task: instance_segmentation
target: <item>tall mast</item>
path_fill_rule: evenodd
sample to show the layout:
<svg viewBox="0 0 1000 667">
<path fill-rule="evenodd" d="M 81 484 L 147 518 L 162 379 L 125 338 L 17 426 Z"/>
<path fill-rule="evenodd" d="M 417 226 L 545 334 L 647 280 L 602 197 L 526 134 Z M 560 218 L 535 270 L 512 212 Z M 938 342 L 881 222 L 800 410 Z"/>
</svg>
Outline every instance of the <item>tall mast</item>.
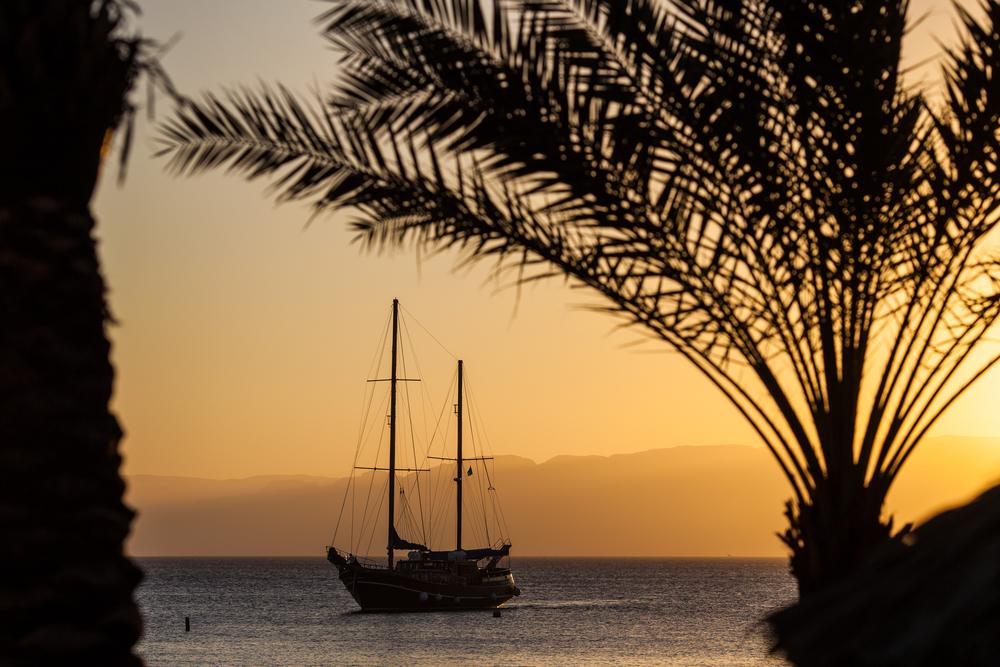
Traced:
<svg viewBox="0 0 1000 667">
<path fill-rule="evenodd" d="M 394 298 L 392 304 L 392 328 L 390 410 L 389 470 L 388 491 L 388 533 L 387 544 L 388 566 L 392 571 L 394 552 L 393 547 L 395 499 L 395 474 L 396 462 L 395 458 L 396 440 L 396 408 L 397 386 L 397 347 L 398 325 L 398 299 Z"/>
<path fill-rule="evenodd" d="M 457 483 L 456 498 L 456 551 L 462 551 L 462 508 L 463 470 L 462 438 L 463 414 L 463 361 L 458 359 L 457 419 L 457 451 L 456 456 L 457 468 L 456 485 Z"/>
</svg>

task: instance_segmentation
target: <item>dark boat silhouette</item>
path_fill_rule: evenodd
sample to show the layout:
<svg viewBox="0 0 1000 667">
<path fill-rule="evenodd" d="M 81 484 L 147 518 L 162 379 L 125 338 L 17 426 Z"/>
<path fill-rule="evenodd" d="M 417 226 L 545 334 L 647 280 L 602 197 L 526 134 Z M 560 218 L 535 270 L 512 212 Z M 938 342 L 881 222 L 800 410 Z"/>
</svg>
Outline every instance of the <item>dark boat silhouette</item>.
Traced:
<svg viewBox="0 0 1000 667">
<path fill-rule="evenodd" d="M 426 473 L 428 468 L 399 468 L 396 464 L 397 383 L 408 380 L 397 376 L 397 351 L 399 331 L 399 301 L 394 299 L 392 305 L 392 332 L 389 413 L 389 460 L 387 468 L 357 468 L 374 471 L 384 470 L 389 473 L 388 498 L 387 565 L 364 560 L 331 545 L 327 549 L 327 559 L 337 567 L 341 581 L 364 612 L 471 610 L 495 608 L 520 593 L 509 567 L 500 565 L 510 554 L 511 544 L 506 540 L 489 547 L 464 549 L 462 538 L 462 502 L 463 478 L 473 472 L 464 473 L 464 465 L 470 461 L 483 461 L 490 457 L 463 457 L 463 360 L 458 361 L 456 450 L 454 458 L 426 457 L 455 462 L 456 505 L 455 550 L 433 550 L 422 544 L 403 539 L 396 529 L 396 472 Z M 408 550 L 407 558 L 395 559 L 396 550 Z"/>
</svg>

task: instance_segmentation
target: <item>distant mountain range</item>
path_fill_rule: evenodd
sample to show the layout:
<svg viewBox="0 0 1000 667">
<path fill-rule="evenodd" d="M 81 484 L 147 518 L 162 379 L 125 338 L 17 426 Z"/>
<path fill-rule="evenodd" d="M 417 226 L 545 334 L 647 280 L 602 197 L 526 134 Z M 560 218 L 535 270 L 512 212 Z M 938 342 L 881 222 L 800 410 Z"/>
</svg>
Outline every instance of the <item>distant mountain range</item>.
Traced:
<svg viewBox="0 0 1000 667">
<path fill-rule="evenodd" d="M 783 527 L 782 508 L 788 493 L 777 467 L 762 448 L 729 445 L 675 447 L 614 456 L 560 456 L 540 464 L 522 457 L 502 456 L 496 459 L 496 481 L 516 555 L 740 556 L 779 556 L 784 553 L 774 534 Z M 133 556 L 235 555 L 320 555 L 330 541 L 347 480 L 303 475 L 265 476 L 227 480 L 133 474 L 129 479 L 128 501 L 140 511 L 128 547 Z M 900 521 L 912 521 L 967 499 L 991 483 L 1000 482 L 1000 439 L 934 438 L 918 450 L 888 502 Z M 376 529 L 373 552 L 380 554 L 384 523 Z"/>
</svg>

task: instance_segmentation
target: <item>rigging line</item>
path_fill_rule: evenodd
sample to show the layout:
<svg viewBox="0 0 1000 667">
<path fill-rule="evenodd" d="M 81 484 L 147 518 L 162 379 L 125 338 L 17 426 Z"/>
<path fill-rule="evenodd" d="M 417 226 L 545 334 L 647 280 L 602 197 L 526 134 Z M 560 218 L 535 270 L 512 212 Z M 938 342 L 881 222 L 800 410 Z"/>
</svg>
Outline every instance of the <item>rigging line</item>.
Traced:
<svg viewBox="0 0 1000 667">
<path fill-rule="evenodd" d="M 409 535 L 411 534 L 408 529 L 411 525 L 412 521 L 412 514 L 409 510 L 408 496 L 405 491 L 405 489 L 401 486 L 398 494 L 399 502 L 399 509 L 398 513 L 400 517 L 399 522 L 399 527 L 403 530 L 403 534 Z"/>
<path fill-rule="evenodd" d="M 367 521 L 368 512 L 368 508 L 370 504 L 375 475 L 375 471 L 370 472 L 370 480 L 364 509 L 361 522 L 362 530 Z M 381 447 L 385 437 L 385 427 L 379 431 L 380 433 L 375 459 L 377 465 L 378 457 L 381 451 Z M 376 510 L 375 519 L 373 523 L 377 523 L 378 510 Z M 363 539 L 363 534 L 360 538 Z"/>
<path fill-rule="evenodd" d="M 428 452 L 430 451 L 436 438 L 439 428 L 448 405 L 449 404 L 450 394 L 445 396 L 445 400 L 440 411 L 436 419 L 434 428 L 428 441 Z M 456 369 L 452 374 L 452 378 L 449 384 L 449 390 L 450 392 L 451 385 L 454 384 L 457 373 Z M 447 442 L 442 441 L 441 454 Z M 421 464 L 426 463 L 427 456 Z"/>
<path fill-rule="evenodd" d="M 474 521 L 469 525 L 474 526 L 473 531 L 476 535 L 476 542 L 485 546 L 489 546 L 489 541 L 484 539 L 483 533 L 479 532 L 482 528 L 478 521 Z M 469 508 L 478 515 L 481 508 L 476 507 L 476 502 L 478 499 L 475 493 L 470 493 L 471 498 L 469 501 Z M 474 514 L 472 518 L 475 518 Z"/>
<path fill-rule="evenodd" d="M 387 314 L 386 321 L 383 327 L 383 334 L 381 342 L 372 358 L 372 361 L 369 365 L 368 370 L 369 374 L 366 379 L 374 377 L 378 377 L 378 372 L 381 367 L 382 359 L 384 355 L 386 347 L 386 343 L 391 326 L 392 312 L 390 307 Z M 372 373 L 374 367 L 375 374 Z M 377 357 L 377 366 L 375 366 L 376 362 Z"/>
<path fill-rule="evenodd" d="M 454 359 L 458 359 L 459 358 L 455 355 L 434 336 L 427 327 L 426 327 L 407 309 L 401 306 L 408 316 L 412 318 L 431 338 L 435 342 L 449 355 Z"/>
<path fill-rule="evenodd" d="M 504 538 L 509 538 L 509 530 L 498 494 L 487 466 L 486 472 L 494 508 L 494 518 L 497 523 L 498 530 Z M 495 456 L 495 450 L 486 430 L 484 421 L 480 415 L 478 408 L 478 403 L 475 396 L 470 387 L 469 394 L 470 407 L 474 408 L 473 414 L 476 418 L 476 422 L 481 430 L 482 438 L 490 456 Z M 495 460 L 494 462 L 494 474 L 495 472 Z"/>
<path fill-rule="evenodd" d="M 417 493 L 418 504 L 417 508 L 420 516 L 419 525 L 414 517 L 412 505 L 407 501 L 407 508 L 414 532 L 418 530 L 424 542 L 427 542 L 427 535 L 423 496 L 421 485 L 421 477 L 418 472 L 408 478 L 409 491 Z M 418 462 L 416 451 L 416 433 L 413 422 L 413 401 L 408 387 L 405 387 L 403 397 L 406 408 L 406 412 L 409 425 L 409 436 L 413 461 L 416 467 L 422 467 Z M 405 373 L 407 366 L 404 357 L 403 366 Z"/>
<path fill-rule="evenodd" d="M 482 421 L 479 415 L 478 406 L 475 396 L 467 379 L 465 382 L 465 391 L 468 398 L 469 411 L 470 433 L 474 450 L 474 455 L 484 459 L 488 456 L 492 456 L 492 452 L 486 450 L 483 440 L 483 432 Z"/>
<path fill-rule="evenodd" d="M 383 493 L 380 493 L 380 497 L 379 504 L 376 510 L 376 517 L 381 513 L 382 505 L 387 494 L 388 480 L 388 475 L 382 489 Z M 371 533 L 365 553 L 366 556 L 370 555 L 371 551 L 371 546 L 373 542 L 378 522 L 373 520 L 371 529 Z M 373 477 L 374 473 L 372 473 Z"/>
<path fill-rule="evenodd" d="M 495 451 L 493 447 L 485 427 L 485 420 L 479 415 L 481 414 L 478 408 L 478 404 L 475 393 L 472 391 L 471 386 L 467 385 L 469 388 L 470 400 L 469 398 L 470 406 L 475 409 L 475 414 L 481 426 L 484 444 L 488 449 L 487 453 L 491 456 L 495 455 Z"/>
<path fill-rule="evenodd" d="M 430 535 L 433 539 L 434 532 L 433 517 L 433 513 L 440 483 L 441 471 L 441 465 L 437 466 L 436 473 L 430 476 L 428 519 L 430 523 Z M 446 396 L 445 402 L 436 420 L 434 429 L 428 443 L 428 456 L 432 450 L 447 404 L 448 397 Z M 421 465 L 421 468 L 429 459 L 426 455 L 424 461 Z M 444 447 L 444 443 L 442 443 L 442 451 Z"/>
<path fill-rule="evenodd" d="M 426 447 L 424 453 L 424 460 L 416 467 L 422 467 L 433 451 L 434 441 L 444 410 L 439 413 L 434 430 L 428 438 L 427 416 L 435 411 L 429 399 L 429 384 L 425 382 L 422 386 L 419 395 L 423 400 L 421 404 Z M 418 501 L 420 509 L 422 528 L 426 540 L 433 539 L 434 532 L 433 523 L 433 513 L 435 492 L 438 481 L 436 476 L 432 476 L 431 481 L 432 486 L 429 494 L 430 506 L 425 508 L 422 490 L 418 488 Z M 407 311 L 407 318 L 399 318 L 405 333 L 404 339 L 410 348 L 417 373 L 417 377 L 424 379 L 413 338 L 409 330 L 409 325 L 408 321 L 413 315 Z M 431 523 L 430 531 L 428 532 L 427 522 Z M 410 411 L 410 418 L 412 430 L 412 411 Z M 416 462 L 415 445 L 413 455 Z"/>
<path fill-rule="evenodd" d="M 484 490 L 482 481 L 480 480 L 478 484 L 479 489 L 480 503 L 482 510 L 483 521 L 488 545 L 493 543 L 491 542 L 489 529 L 489 513 L 487 508 L 486 495 L 487 492 Z M 487 461 L 477 461 L 477 470 L 481 473 L 486 467 Z"/>
<path fill-rule="evenodd" d="M 509 537 L 509 531 L 506 525 L 506 521 L 503 515 L 502 504 L 499 499 L 498 492 L 492 479 L 492 476 L 487 467 L 487 478 L 489 486 L 488 491 L 489 492 L 493 508 L 493 516 L 496 523 L 498 531 L 502 537 Z M 495 460 L 494 462 L 494 475 L 495 473 Z"/>
<path fill-rule="evenodd" d="M 494 487 L 490 492 L 493 498 L 493 503 L 495 511 L 494 515 L 501 538 L 509 540 L 510 536 L 510 531 L 503 512 L 502 503 L 499 498 L 498 491 Z"/>
<path fill-rule="evenodd" d="M 489 492 L 491 499 L 494 513 L 493 517 L 496 524 L 499 539 L 502 541 L 509 538 L 509 532 L 506 526 L 506 522 L 503 516 L 502 505 L 500 502 L 495 488 L 491 488 Z"/>
<path fill-rule="evenodd" d="M 485 437 L 485 428 L 482 423 L 477 414 L 477 418 L 473 425 L 481 452 L 483 452 L 484 459 L 482 462 L 482 469 L 485 477 L 486 487 L 484 492 L 481 481 L 480 490 L 483 495 L 482 501 L 484 506 L 484 522 L 486 526 L 487 537 L 490 541 L 489 532 L 489 518 L 488 513 L 485 508 L 486 504 L 486 495 L 490 500 L 490 505 L 492 509 L 492 517 L 499 534 L 503 532 L 499 524 L 497 508 L 497 501 L 490 471 L 490 466 L 496 463 L 485 458 L 487 454 L 492 456 L 493 452 L 486 449 L 488 444 Z"/>
<path fill-rule="evenodd" d="M 357 463 L 364 437 L 365 423 L 374 393 L 369 397 L 367 408 L 364 404 L 368 389 L 366 385 L 363 391 L 361 404 L 362 408 L 358 439 L 356 446 L 352 468 L 345 491 L 332 539 L 331 546 L 335 544 L 343 516 L 348 494 L 352 489 L 352 482 L 355 476 L 354 467 Z M 391 314 L 391 310 L 383 329 L 382 343 L 377 348 L 368 369 L 370 373 L 372 364 L 376 364 L 376 357 L 380 366 L 385 346 Z M 353 524 L 354 498 L 352 494 L 351 543 L 353 543 Z"/>
<path fill-rule="evenodd" d="M 365 430 L 360 434 L 358 445 L 359 449 L 355 454 L 354 464 L 356 467 L 361 455 L 361 451 L 364 447 L 364 443 L 368 442 L 375 428 L 380 425 L 384 430 L 385 426 L 385 421 L 380 417 L 377 419 L 371 419 L 372 413 L 371 407 L 375 397 L 376 388 L 374 383 L 365 383 L 365 389 L 368 393 L 368 404 L 364 409 L 364 426 Z M 382 394 L 382 399 L 378 404 L 378 409 L 377 411 L 379 415 L 386 415 L 386 407 L 389 403 L 389 392 Z M 382 360 L 380 357 L 379 362 L 379 366 L 376 370 L 377 373 L 382 368 Z"/>
<path fill-rule="evenodd" d="M 493 519 L 500 537 L 504 536 L 505 531 L 500 521 L 500 512 L 498 508 L 498 499 L 495 488 L 493 485 L 488 466 L 486 468 L 486 474 L 489 485 L 487 491 L 493 512 Z"/>
<path fill-rule="evenodd" d="M 363 391 L 361 421 L 355 455 L 352 466 L 356 466 L 360 457 L 361 450 L 365 441 L 370 433 L 368 421 L 371 414 L 371 407 L 376 391 L 373 384 L 370 388 L 366 382 Z M 388 320 L 384 329 L 382 340 L 373 359 L 376 375 L 379 371 L 384 357 L 389 328 L 391 320 L 391 312 Z M 371 373 L 372 367 L 370 364 L 368 371 Z M 367 395 L 367 406 L 364 400 Z"/>
<path fill-rule="evenodd" d="M 442 531 L 443 516 L 445 507 L 444 500 L 447 494 L 444 491 L 450 487 L 448 481 L 451 476 L 447 474 L 447 467 L 443 464 L 438 464 L 436 468 L 436 473 L 434 477 L 434 494 L 432 498 L 431 513 L 431 534 L 435 541 L 441 536 L 443 540 Z"/>
<path fill-rule="evenodd" d="M 409 501 L 409 496 L 401 487 L 400 491 L 401 505 L 402 510 L 400 520 L 401 524 L 405 523 L 407 529 L 405 534 L 410 535 L 417 526 Z"/>
<path fill-rule="evenodd" d="M 416 434 L 413 424 L 413 410 L 408 383 L 404 383 L 404 392 L 406 397 L 407 411 L 407 416 L 410 426 L 410 445 L 415 469 L 423 466 L 417 461 L 416 446 Z M 414 484 L 417 494 L 421 533 L 425 544 L 427 541 L 426 524 L 424 520 L 424 513 L 419 473 L 414 473 Z M 406 374 L 405 351 L 407 342 L 409 342 L 414 362 L 417 368 L 417 378 L 421 377 L 415 349 L 405 320 L 401 318 L 402 329 L 404 334 L 403 357 L 404 377 L 410 377 Z"/>
<path fill-rule="evenodd" d="M 503 510 L 503 505 L 499 497 L 499 493 L 495 486 L 491 483 L 490 493 L 494 509 L 494 520 L 497 525 L 498 532 L 503 540 L 509 540 L 510 536 L 510 531 Z"/>
<path fill-rule="evenodd" d="M 431 393 L 430 380 L 424 376 L 412 337 L 409 332 L 408 324 L 405 319 L 399 318 L 406 332 L 405 338 L 410 346 L 414 363 L 416 367 L 416 377 L 421 378 L 423 391 L 420 392 L 421 401 L 421 412 L 423 417 L 424 437 L 429 447 L 432 441 L 428 438 L 427 419 L 427 414 L 433 412 L 429 397 Z"/>
<path fill-rule="evenodd" d="M 504 538 L 509 539 L 510 537 L 510 531 L 503 509 L 503 504 L 499 497 L 499 493 L 494 484 L 491 481 L 491 493 L 493 497 L 494 505 L 496 511 L 495 518 L 498 522 L 498 528 Z"/>
<path fill-rule="evenodd" d="M 447 518 L 451 513 L 452 503 L 449 496 L 449 490 L 453 488 L 454 469 L 443 463 L 438 466 L 437 482 L 437 490 L 433 505 L 431 529 L 433 535 L 438 536 L 446 543 L 449 541 L 444 527 Z"/>
<path fill-rule="evenodd" d="M 384 418 L 380 416 L 379 418 L 372 419 L 372 406 L 375 396 L 375 391 L 373 388 L 368 398 L 368 403 L 364 408 L 366 412 L 364 426 L 366 429 L 359 434 L 359 441 L 358 445 L 363 449 L 365 443 L 369 441 L 370 437 L 377 427 L 384 424 Z M 382 397 L 379 403 L 376 410 L 378 414 L 384 416 L 386 413 L 388 402 L 388 391 Z M 353 463 L 357 464 L 357 458 Z M 359 457 L 362 452 L 358 452 Z"/>
<path fill-rule="evenodd" d="M 478 444 L 476 434 L 476 414 L 469 390 L 469 383 L 467 379 L 463 383 L 464 389 L 470 400 L 468 402 L 469 423 L 470 427 L 469 432 L 470 442 L 475 460 L 474 465 L 477 472 L 481 472 L 481 464 L 485 462 L 481 460 L 483 454 Z M 483 488 L 480 480 L 477 475 L 476 484 L 478 495 L 474 493 L 470 494 L 474 500 L 470 501 L 470 505 L 474 504 L 475 500 L 479 500 L 479 508 L 481 511 L 484 524 L 488 521 L 485 500 L 483 496 Z M 489 546 L 488 526 L 485 533 L 486 543 Z"/>
<path fill-rule="evenodd" d="M 427 523 L 425 505 L 423 501 L 423 490 L 421 486 L 421 477 L 420 473 L 414 473 L 411 490 L 415 489 L 417 496 L 417 507 L 419 518 L 419 528 L 423 543 L 428 543 Z M 413 404 L 409 389 L 406 386 L 406 401 L 408 410 L 407 414 L 410 427 L 410 433 L 411 451 L 415 467 L 422 468 L 426 458 L 426 451 L 423 461 L 418 463 L 416 447 L 416 431 L 413 421 Z M 419 396 L 423 396 L 423 388 L 415 388 Z M 411 354 L 416 355 L 412 345 L 412 339 L 410 339 Z M 408 328 L 404 324 L 405 336 L 409 336 Z M 417 528 L 416 521 L 413 529 Z M 419 364 L 417 363 L 419 378 Z"/>
<path fill-rule="evenodd" d="M 445 402 L 435 421 L 434 428 L 428 437 L 427 418 L 436 411 L 430 400 L 430 383 L 425 381 L 422 385 L 420 393 L 425 442 L 424 460 L 417 467 L 424 467 L 434 450 L 435 440 L 448 402 Z M 432 540 L 434 536 L 433 514 L 440 475 L 432 475 L 430 480 L 429 499 L 428 507 L 424 506 L 422 492 L 418 497 L 421 507 L 421 517 L 426 516 L 431 525 L 427 534 L 427 539 Z M 403 322 L 412 353 L 413 361 L 416 366 L 417 376 L 424 379 L 424 374 L 416 350 L 414 340 L 409 331 L 408 317 Z M 426 523 L 423 530 L 428 531 Z M 441 443 L 443 448 L 445 443 Z"/>
<path fill-rule="evenodd" d="M 454 468 L 450 468 L 445 462 L 439 468 L 443 482 L 439 489 L 439 497 L 434 499 L 437 510 L 437 520 L 436 524 L 441 526 L 440 530 L 444 531 L 444 524 L 446 519 L 450 514 L 453 505 L 449 500 L 449 491 L 454 488 Z M 453 421 L 449 417 L 445 422 L 445 429 L 442 440 L 441 453 L 446 455 Z M 457 395 L 453 391 L 457 385 L 457 369 L 453 375 L 445 405 L 450 405 Z"/>
<path fill-rule="evenodd" d="M 444 521 L 440 517 L 443 511 L 443 502 L 442 497 L 450 486 L 447 482 L 442 481 L 447 465 L 439 464 L 437 468 L 437 474 L 432 478 L 433 484 L 431 495 L 431 531 L 432 537 L 437 535 L 437 528 L 439 521 Z M 435 437 L 443 420 L 445 426 L 441 437 L 440 454 L 444 456 L 450 431 L 451 419 L 444 419 L 444 415 L 447 411 L 447 407 L 451 404 L 452 394 L 452 389 L 456 381 L 457 369 L 453 371 L 444 402 L 436 423 L 434 433 Z"/>
<path fill-rule="evenodd" d="M 379 500 L 371 522 L 368 544 L 365 550 L 365 555 L 370 555 L 371 551 L 371 547 L 378 524 L 377 518 L 380 514 L 382 509 L 382 504 L 387 493 L 388 483 L 388 475 L 384 481 L 378 494 Z M 362 533 L 359 537 L 358 551 L 356 555 L 361 553 L 360 548 L 361 544 L 364 539 L 363 533 L 365 524 L 362 521 Z M 375 473 L 371 471 L 372 479 L 374 479 Z"/>
<path fill-rule="evenodd" d="M 344 495 L 335 526 L 335 530 L 331 539 L 330 545 L 335 546 L 344 511 L 347 503 L 348 496 L 352 489 L 352 483 L 354 478 L 352 469 L 352 473 L 348 478 L 347 485 L 345 488 Z M 352 512 L 353 510 L 353 501 L 352 503 Z"/>
<path fill-rule="evenodd" d="M 498 526 L 502 537 L 508 540 L 510 539 L 510 531 L 503 510 L 503 505 L 499 498 L 499 494 L 495 486 L 491 491 L 494 501 L 494 506 L 496 509 L 495 517 L 497 518 Z"/>
<path fill-rule="evenodd" d="M 379 377 L 388 346 L 388 341 L 392 320 L 391 308 L 384 326 L 382 338 L 372 362 L 369 366 L 366 379 L 373 377 Z M 370 416 L 370 406 L 377 389 L 374 383 L 365 382 L 365 391 L 369 393 L 369 402 L 368 407 L 361 413 L 365 424 L 367 424 L 367 420 Z"/>
<path fill-rule="evenodd" d="M 390 398 L 389 392 L 386 392 L 378 404 L 377 411 L 380 416 L 378 419 L 371 419 L 367 424 L 367 430 L 364 434 L 362 443 L 367 442 L 377 428 L 384 430 L 387 424 L 386 420 L 388 419 L 389 415 L 388 407 Z M 373 392 L 372 399 L 375 397 Z M 369 411 L 371 402 L 369 405 Z"/>
<path fill-rule="evenodd" d="M 362 402 L 365 418 L 362 423 L 362 427 L 357 444 L 350 474 L 348 480 L 348 486 L 345 490 L 345 495 L 338 518 L 333 540 L 335 541 L 343 517 L 343 513 L 348 491 L 352 493 L 351 533 L 351 540 L 350 544 L 354 544 L 353 532 L 356 509 L 356 493 L 357 489 L 356 476 L 356 468 L 365 439 L 364 426 L 364 421 L 367 421 L 367 415 L 371 409 L 371 404 L 375 394 L 372 394 L 368 399 L 368 405 L 364 407 L 364 399 Z M 364 392 L 367 393 L 367 386 Z"/>
<path fill-rule="evenodd" d="M 480 474 L 485 466 L 486 461 L 482 459 L 482 451 L 477 442 L 475 420 L 470 413 L 470 438 L 474 454 L 477 459 L 475 463 L 476 472 Z M 477 485 L 478 497 L 482 514 L 487 546 L 491 544 L 488 525 L 488 514 L 485 499 L 484 491 L 481 479 L 476 479 Z"/>
<path fill-rule="evenodd" d="M 391 326 L 391 308 L 386 323 L 383 329 L 383 334 L 381 342 L 377 348 L 371 364 L 368 369 L 368 377 L 379 375 L 381 369 L 387 346 L 388 337 Z M 366 432 L 368 425 L 368 420 L 371 415 L 371 405 L 377 389 L 373 383 L 369 388 L 369 383 L 365 382 L 363 397 L 368 395 L 368 405 L 364 406 L 364 398 L 362 402 L 362 410 L 361 414 L 362 420 L 359 437 L 358 448 L 362 446 L 370 431 Z M 356 466 L 361 449 L 357 449 L 353 466 Z"/>
<path fill-rule="evenodd" d="M 469 431 L 470 443 L 472 448 L 474 461 L 470 468 L 474 466 L 476 473 L 482 473 L 481 466 L 486 462 L 482 460 L 483 453 L 477 442 L 476 431 L 476 412 L 469 391 L 468 373 L 463 382 L 463 389 L 470 398 L 468 402 L 469 423 L 470 427 Z M 470 508 L 473 512 L 481 513 L 485 532 L 478 537 L 486 540 L 480 543 L 489 546 L 490 542 L 489 536 L 487 511 L 480 476 L 477 474 L 475 480 L 478 493 L 470 493 L 471 498 L 469 502 Z M 476 526 L 475 530 L 478 534 L 478 524 L 472 524 Z M 478 509 L 474 506 L 478 500 Z M 464 466 L 461 474 L 465 475 Z"/>
<path fill-rule="evenodd" d="M 376 423 L 382 420 L 374 420 L 369 428 L 368 421 L 371 415 L 371 407 L 374 400 L 376 389 L 374 385 L 369 389 L 366 383 L 363 393 L 361 426 L 359 433 L 351 474 L 351 478 L 356 480 L 357 471 L 354 466 L 357 466 L 363 447 Z M 357 519 L 357 498 L 358 484 L 355 480 L 352 491 L 351 538 L 352 549 L 357 553 L 364 538 L 364 525 L 371 498 L 372 488 L 374 481 L 374 473 L 372 473 L 361 521 L 358 525 L 357 543 L 354 536 Z M 385 354 L 392 318 L 392 312 L 390 307 L 387 314 L 381 342 L 377 347 L 368 370 L 370 375 L 374 366 L 376 377 L 381 369 Z M 380 434 L 379 444 L 376 453 L 376 461 L 381 449 L 382 441 L 384 434 L 384 429 Z M 383 406 L 388 399 L 385 395 L 379 405 L 379 412 L 383 411 Z M 368 398 L 366 406 L 364 399 L 365 394 Z"/>
<path fill-rule="evenodd" d="M 329 546 L 335 546 L 341 523 L 344 511 L 346 507 L 348 498 L 351 494 L 352 489 L 353 475 L 348 477 L 347 485 L 345 488 L 343 500 L 340 508 L 335 526 L 335 529 Z M 352 498 L 352 512 L 353 510 L 353 495 Z"/>
</svg>

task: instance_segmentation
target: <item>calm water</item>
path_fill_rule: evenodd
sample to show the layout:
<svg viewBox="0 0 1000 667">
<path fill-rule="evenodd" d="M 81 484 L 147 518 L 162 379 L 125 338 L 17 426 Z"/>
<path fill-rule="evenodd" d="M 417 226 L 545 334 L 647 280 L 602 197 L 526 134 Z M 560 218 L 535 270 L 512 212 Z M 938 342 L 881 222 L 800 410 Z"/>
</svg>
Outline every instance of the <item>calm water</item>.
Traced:
<svg viewBox="0 0 1000 667">
<path fill-rule="evenodd" d="M 767 611 L 795 598 L 794 584 L 782 560 L 718 559 L 564 559 L 514 558 L 512 565 L 523 595 L 505 606 L 500 619 L 488 612 L 376 615 L 355 614 L 356 605 L 340 584 L 334 567 L 321 558 L 165 559 L 139 559 L 148 576 L 137 594 L 145 615 L 146 634 L 138 649 L 149 665 L 171 667 L 185 665 L 494 665 L 643 665 L 781 665 L 781 661 L 767 657 L 767 641 L 758 622 Z M 191 616 L 192 632 L 184 633 L 184 616 Z"/>
</svg>

